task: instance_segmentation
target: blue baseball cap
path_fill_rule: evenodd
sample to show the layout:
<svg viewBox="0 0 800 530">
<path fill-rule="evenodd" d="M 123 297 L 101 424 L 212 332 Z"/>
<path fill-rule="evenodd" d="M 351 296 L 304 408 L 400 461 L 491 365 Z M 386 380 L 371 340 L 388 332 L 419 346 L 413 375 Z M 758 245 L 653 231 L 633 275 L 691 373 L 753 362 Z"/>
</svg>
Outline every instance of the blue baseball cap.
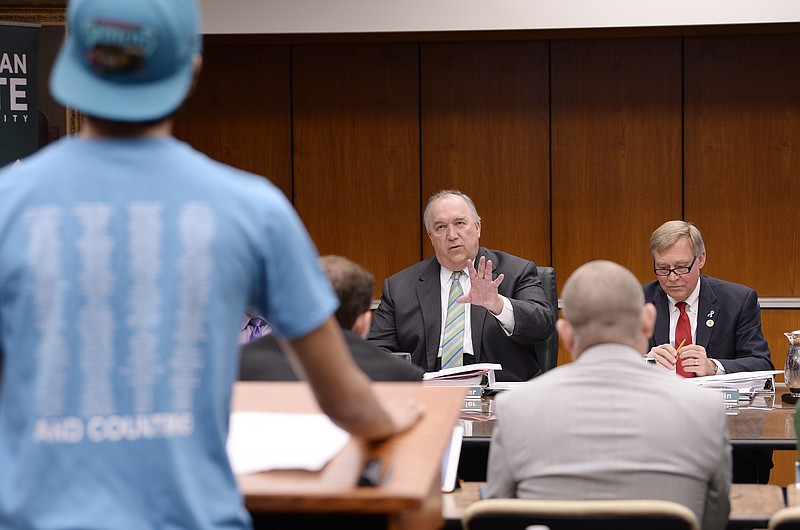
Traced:
<svg viewBox="0 0 800 530">
<path fill-rule="evenodd" d="M 192 83 L 194 58 L 201 51 L 200 14 L 195 0 L 70 0 L 67 11 L 68 36 L 56 59 L 50 78 L 50 87 L 53 97 L 62 104 L 92 116 L 116 121 L 133 122 L 149 121 L 166 117 L 179 107 L 189 92 Z"/>
</svg>

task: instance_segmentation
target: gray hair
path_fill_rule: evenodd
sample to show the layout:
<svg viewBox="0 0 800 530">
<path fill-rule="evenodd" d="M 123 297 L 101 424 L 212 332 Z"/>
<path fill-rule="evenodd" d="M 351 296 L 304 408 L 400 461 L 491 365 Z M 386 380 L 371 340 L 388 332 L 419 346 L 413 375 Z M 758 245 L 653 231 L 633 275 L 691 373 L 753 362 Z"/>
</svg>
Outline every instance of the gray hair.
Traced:
<svg viewBox="0 0 800 530">
<path fill-rule="evenodd" d="M 467 204 L 470 210 L 472 217 L 475 222 L 480 222 L 481 220 L 474 203 L 470 197 L 464 193 L 456 189 L 446 189 L 438 192 L 431 196 L 428 201 L 423 216 L 423 220 L 426 231 L 430 231 L 430 225 L 432 221 L 430 212 L 434 203 L 440 199 L 450 196 L 454 196 L 461 197 Z"/>
<path fill-rule="evenodd" d="M 699 229 L 693 223 L 680 220 L 672 220 L 664 223 L 654 231 L 650 238 L 649 251 L 653 258 L 656 252 L 661 253 L 672 246 L 683 237 L 688 238 L 694 256 L 698 256 L 705 251 L 704 243 Z"/>
</svg>

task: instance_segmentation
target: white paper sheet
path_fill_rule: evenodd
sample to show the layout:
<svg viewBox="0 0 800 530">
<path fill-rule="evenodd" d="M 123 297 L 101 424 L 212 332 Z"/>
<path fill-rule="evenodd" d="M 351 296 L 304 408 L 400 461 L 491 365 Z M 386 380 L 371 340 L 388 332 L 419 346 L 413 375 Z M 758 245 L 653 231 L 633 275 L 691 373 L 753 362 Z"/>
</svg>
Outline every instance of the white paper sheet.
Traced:
<svg viewBox="0 0 800 530">
<path fill-rule="evenodd" d="M 231 413 L 227 449 L 228 455 L 235 474 L 242 474 L 281 469 L 319 471 L 342 450 L 350 438 L 350 434 L 336 426 L 325 414 L 297 414 L 242 411 Z"/>
</svg>

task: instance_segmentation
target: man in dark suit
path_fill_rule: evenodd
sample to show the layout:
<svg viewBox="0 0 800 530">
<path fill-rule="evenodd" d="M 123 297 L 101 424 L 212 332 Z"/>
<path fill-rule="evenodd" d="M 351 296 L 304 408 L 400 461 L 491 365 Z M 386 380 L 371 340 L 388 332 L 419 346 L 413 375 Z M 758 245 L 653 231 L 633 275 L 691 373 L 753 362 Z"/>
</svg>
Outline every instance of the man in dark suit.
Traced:
<svg viewBox="0 0 800 530">
<path fill-rule="evenodd" d="M 650 340 L 650 355 L 662 366 L 668 369 L 675 369 L 677 361 L 688 373 L 702 376 L 748 371 L 769 370 L 774 368 L 767 343 L 761 329 L 760 309 L 756 292 L 745 286 L 701 275 L 701 270 L 706 261 L 706 253 L 700 232 L 693 224 L 682 221 L 668 221 L 653 233 L 650 244 L 657 279 L 643 286 L 646 299 L 657 307 L 657 318 L 654 335 Z M 675 343 L 675 331 L 681 312 L 677 305 L 681 302 L 686 302 L 685 311 L 690 321 L 691 335 L 678 354 Z"/>
<path fill-rule="evenodd" d="M 456 190 L 443 190 L 430 197 L 424 215 L 424 223 L 436 255 L 389 277 L 383 284 L 381 301 L 375 312 L 368 340 L 376 345 L 395 352 L 409 352 L 413 362 L 427 371 L 435 371 L 445 367 L 487 362 L 501 364 L 503 369 L 495 374 L 498 380 L 527 380 L 541 373 L 534 354 L 534 344 L 550 336 L 554 328 L 555 312 L 545 296 L 533 262 L 502 252 L 480 247 L 481 220 L 473 201 L 465 194 Z M 458 317 L 463 321 L 451 341 L 449 326 Z M 451 358 L 447 350 L 452 342 L 459 347 Z M 462 315 L 450 316 L 455 308 Z M 449 295 L 457 290 L 462 296 Z"/>
<path fill-rule="evenodd" d="M 760 309 L 756 292 L 745 286 L 701 275 L 701 271 L 706 261 L 706 252 L 700 232 L 692 223 L 674 219 L 665 223 L 653 232 L 650 242 L 650 253 L 654 261 L 654 269 L 657 279 L 643 286 L 645 299 L 657 308 L 657 318 L 649 354 L 663 369 L 674 370 L 685 377 L 706 376 L 728 373 L 774 369 L 768 345 L 761 330 Z M 734 482 L 750 482 L 767 483 L 772 466 L 771 451 L 757 450 L 734 450 Z"/>
<path fill-rule="evenodd" d="M 420 381 L 424 373 L 422 369 L 399 358 L 369 343 L 365 339 L 369 330 L 372 315 L 370 308 L 375 279 L 368 271 L 344 257 L 328 255 L 322 257 L 320 261 L 341 303 L 335 314 L 337 320 L 342 329 L 346 343 L 357 365 L 374 381 Z M 289 381 L 298 380 L 298 368 L 293 366 L 284 354 L 278 338 L 273 334 L 268 334 L 241 347 L 240 380 L 261 381 Z"/>
</svg>

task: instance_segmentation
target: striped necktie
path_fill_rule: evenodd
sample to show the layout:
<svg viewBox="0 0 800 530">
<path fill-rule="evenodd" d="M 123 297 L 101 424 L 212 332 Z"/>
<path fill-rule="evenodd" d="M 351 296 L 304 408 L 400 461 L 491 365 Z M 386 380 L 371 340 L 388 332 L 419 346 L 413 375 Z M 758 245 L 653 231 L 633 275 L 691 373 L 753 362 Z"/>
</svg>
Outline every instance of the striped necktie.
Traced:
<svg viewBox="0 0 800 530">
<path fill-rule="evenodd" d="M 463 303 L 457 303 L 456 299 L 463 295 L 463 290 L 460 284 L 459 279 L 462 273 L 459 271 L 452 273 L 452 281 L 449 294 L 442 348 L 442 369 L 460 366 L 463 366 L 463 346 L 465 326 L 465 307 Z"/>
<path fill-rule="evenodd" d="M 251 329 L 249 340 L 252 341 L 262 336 L 266 322 L 266 321 L 258 317 L 254 317 L 249 320 L 247 327 Z"/>
</svg>

